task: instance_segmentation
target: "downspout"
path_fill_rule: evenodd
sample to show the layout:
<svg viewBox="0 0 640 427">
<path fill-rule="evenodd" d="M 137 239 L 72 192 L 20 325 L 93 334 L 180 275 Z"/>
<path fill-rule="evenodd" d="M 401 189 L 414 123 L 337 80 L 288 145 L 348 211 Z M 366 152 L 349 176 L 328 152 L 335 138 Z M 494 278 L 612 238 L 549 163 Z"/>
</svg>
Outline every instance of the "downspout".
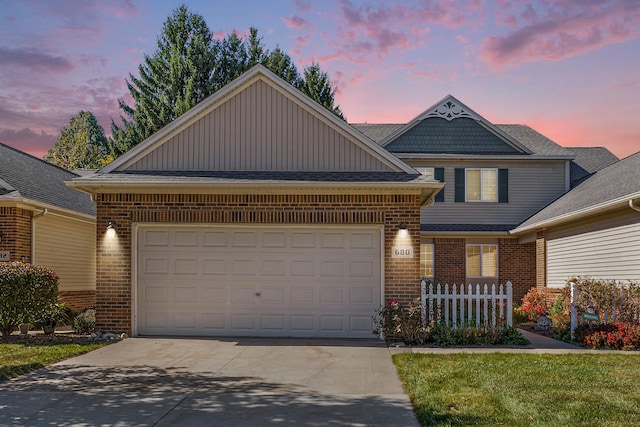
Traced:
<svg viewBox="0 0 640 427">
<path fill-rule="evenodd" d="M 40 213 L 32 217 L 31 224 L 31 256 L 30 263 L 34 264 L 35 248 L 35 221 L 40 218 L 44 216 L 48 213 L 48 209 L 44 207 L 44 210 Z"/>
<path fill-rule="evenodd" d="M 640 206 L 636 206 L 634 203 L 634 199 L 630 199 L 628 203 L 630 208 L 638 212 L 640 212 Z"/>
</svg>

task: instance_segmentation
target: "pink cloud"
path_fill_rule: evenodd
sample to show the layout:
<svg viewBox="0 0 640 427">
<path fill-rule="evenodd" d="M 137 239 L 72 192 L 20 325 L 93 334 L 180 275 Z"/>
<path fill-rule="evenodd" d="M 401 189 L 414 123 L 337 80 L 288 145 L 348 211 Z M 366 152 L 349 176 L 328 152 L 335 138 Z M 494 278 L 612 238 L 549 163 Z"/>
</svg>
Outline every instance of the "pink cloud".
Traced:
<svg viewBox="0 0 640 427">
<path fill-rule="evenodd" d="M 302 13 L 306 13 L 310 12 L 312 8 L 312 3 L 308 0 L 294 0 L 294 5 L 298 11 L 299 10 Z"/>
<path fill-rule="evenodd" d="M 0 62 L 5 66 L 20 68 L 27 70 L 52 71 L 67 73 L 72 71 L 75 67 L 71 61 L 65 57 L 59 56 L 37 49 L 13 49 L 0 46 Z"/>
<path fill-rule="evenodd" d="M 294 15 L 290 17 L 283 17 L 282 20 L 287 27 L 296 30 L 310 29 L 313 25 L 301 17 Z"/>
<path fill-rule="evenodd" d="M 626 1 L 595 2 L 590 4 L 563 2 L 550 2 L 543 13 L 536 12 L 529 3 L 524 5 L 520 15 L 523 25 L 503 36 L 493 36 L 485 39 L 481 48 L 480 58 L 489 63 L 492 68 L 501 69 L 507 66 L 517 66 L 523 63 L 543 60 L 554 61 L 576 56 L 612 44 L 620 43 L 637 37 L 640 26 L 640 2 L 630 0 Z"/>
<path fill-rule="evenodd" d="M 20 130 L 13 130 L 0 128 L 0 142 L 17 149 L 32 155 L 36 157 L 41 158 L 51 149 L 56 139 L 56 135 L 42 131 L 39 133 L 28 128 L 24 128 Z"/>
</svg>

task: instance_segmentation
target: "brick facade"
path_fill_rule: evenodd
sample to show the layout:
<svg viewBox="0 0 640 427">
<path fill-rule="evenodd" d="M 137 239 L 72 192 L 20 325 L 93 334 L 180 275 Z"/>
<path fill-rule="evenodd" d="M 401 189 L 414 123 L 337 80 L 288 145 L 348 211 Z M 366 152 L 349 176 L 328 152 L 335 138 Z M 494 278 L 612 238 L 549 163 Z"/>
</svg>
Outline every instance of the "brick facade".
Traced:
<svg viewBox="0 0 640 427">
<path fill-rule="evenodd" d="M 0 207 L 0 231 L 2 234 L 2 240 L 0 243 L 0 250 L 10 252 L 12 258 L 8 261 L 17 261 L 30 262 L 31 254 L 31 224 L 32 212 L 27 210 L 15 207 Z"/>
<path fill-rule="evenodd" d="M 386 303 L 393 299 L 403 303 L 411 300 L 419 295 L 420 196 L 416 194 L 394 195 L 390 194 L 292 195 L 208 194 L 98 194 L 95 199 L 97 206 L 97 255 L 96 312 L 98 329 L 132 333 L 132 224 L 158 223 L 267 224 L 324 225 L 331 224 L 378 224 L 384 226 L 385 297 Z M 410 240 L 415 252 L 413 258 L 392 258 L 391 251 L 401 223 L 407 224 Z M 105 239 L 104 233 L 110 220 L 116 224 L 118 238 L 111 240 Z"/>
<path fill-rule="evenodd" d="M 434 241 L 434 282 L 443 284 L 447 283 L 452 284 L 456 284 L 465 283 L 466 279 L 466 263 L 465 238 L 436 238 Z"/>
<path fill-rule="evenodd" d="M 95 308 L 96 304 L 96 292 L 92 290 L 82 290 L 80 291 L 60 291 L 58 294 L 58 300 L 65 303 L 65 305 L 77 313 L 80 313 L 87 309 Z"/>
<path fill-rule="evenodd" d="M 517 238 L 500 238 L 498 242 L 498 282 L 503 284 L 510 280 L 513 285 L 513 304 L 519 304 L 526 293 L 532 287 L 536 287 L 536 243 L 519 244 Z M 466 273 L 466 238 L 457 238 L 443 237 L 434 239 L 434 282 L 444 284 L 458 284 L 467 282 Z"/>
<path fill-rule="evenodd" d="M 499 256 L 499 279 L 502 284 L 511 280 L 513 287 L 513 300 L 514 304 L 520 304 L 524 295 L 532 288 L 536 286 L 536 246 L 535 242 L 520 244 L 517 238 L 505 238 L 499 240 L 499 246 L 498 250 Z"/>
</svg>

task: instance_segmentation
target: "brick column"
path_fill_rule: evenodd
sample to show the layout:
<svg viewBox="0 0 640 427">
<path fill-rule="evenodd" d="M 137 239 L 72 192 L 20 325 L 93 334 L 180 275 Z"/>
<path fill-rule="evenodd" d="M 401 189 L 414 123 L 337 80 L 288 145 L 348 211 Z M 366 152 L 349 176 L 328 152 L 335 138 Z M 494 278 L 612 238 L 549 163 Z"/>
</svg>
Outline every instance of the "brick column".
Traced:
<svg viewBox="0 0 640 427">
<path fill-rule="evenodd" d="M 546 248 L 547 234 L 546 230 L 538 232 L 535 244 L 536 246 L 536 288 L 546 288 L 546 260 L 547 262 L 546 253 Z"/>
<path fill-rule="evenodd" d="M 466 280 L 466 273 L 465 244 L 466 240 L 463 238 L 435 238 L 434 243 L 434 282 L 443 284 L 447 283 L 452 284 L 464 284 Z"/>
</svg>

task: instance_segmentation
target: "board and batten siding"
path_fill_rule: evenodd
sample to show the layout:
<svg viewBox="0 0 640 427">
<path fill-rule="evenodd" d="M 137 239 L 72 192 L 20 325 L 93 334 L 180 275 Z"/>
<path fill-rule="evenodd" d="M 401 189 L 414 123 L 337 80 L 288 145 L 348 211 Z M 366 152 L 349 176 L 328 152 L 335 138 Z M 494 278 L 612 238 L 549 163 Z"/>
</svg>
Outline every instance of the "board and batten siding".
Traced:
<svg viewBox="0 0 640 427">
<path fill-rule="evenodd" d="M 264 82 L 259 80 L 221 104 L 212 111 L 127 168 L 127 170 L 242 171 L 390 171 L 389 167 L 373 155 L 360 147 L 345 133 L 329 126 L 312 112 Z"/>
<path fill-rule="evenodd" d="M 564 193 L 565 189 L 565 161 L 519 161 L 503 162 L 489 161 L 485 162 L 471 161 L 466 162 L 420 161 L 407 162 L 416 167 L 444 167 L 444 202 L 436 203 L 421 211 L 421 223 L 442 224 L 518 224 Z M 508 203 L 488 202 L 455 202 L 455 168 L 485 168 L 508 169 Z"/>
<path fill-rule="evenodd" d="M 59 291 L 95 290 L 96 276 L 96 228 L 95 223 L 63 217 L 53 214 L 48 214 L 40 218 L 36 219 L 34 227 L 33 264 L 42 265 L 54 271 L 59 277 Z"/>
<path fill-rule="evenodd" d="M 626 212 L 623 216 L 608 217 L 590 222 L 583 222 L 573 227 L 562 230 L 549 230 L 547 236 L 547 286 L 553 288 L 563 288 L 570 277 L 590 277 L 596 279 L 616 280 L 622 282 L 633 281 L 640 284 L 640 215 L 636 212 Z"/>
</svg>

